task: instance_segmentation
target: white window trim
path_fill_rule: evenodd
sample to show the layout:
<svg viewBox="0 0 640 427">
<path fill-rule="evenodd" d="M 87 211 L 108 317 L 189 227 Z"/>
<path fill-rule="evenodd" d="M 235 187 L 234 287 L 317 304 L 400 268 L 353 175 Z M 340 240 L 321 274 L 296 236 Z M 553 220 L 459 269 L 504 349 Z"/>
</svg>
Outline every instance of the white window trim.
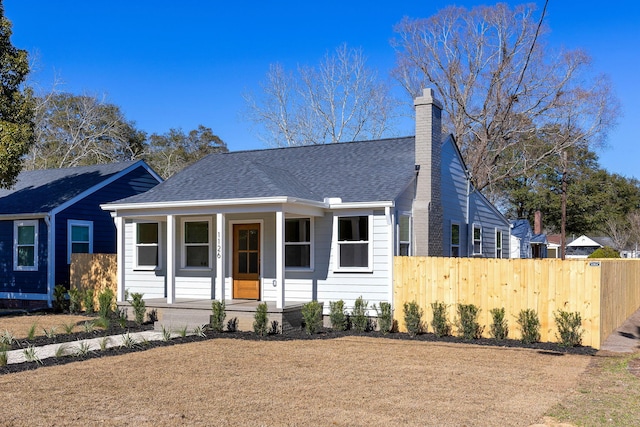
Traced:
<svg viewBox="0 0 640 427">
<path fill-rule="evenodd" d="M 397 222 L 398 220 L 396 232 L 397 237 L 396 248 L 396 255 L 400 257 L 400 248 L 403 243 L 408 244 L 408 256 L 412 256 L 413 244 L 412 245 L 413 225 L 413 218 L 411 212 L 407 211 L 402 211 L 397 213 Z M 408 240 L 405 241 L 401 240 L 401 233 L 400 218 L 402 217 L 408 217 L 408 224 L 409 228 L 408 233 Z"/>
<path fill-rule="evenodd" d="M 483 236 L 482 229 L 481 225 L 474 223 L 472 227 L 472 237 L 471 235 L 472 243 L 472 251 L 473 255 L 482 255 L 483 240 Z M 480 242 L 479 246 L 481 251 L 477 252 L 475 251 L 475 247 L 476 241 L 475 236 L 475 232 L 476 228 L 480 230 Z"/>
<path fill-rule="evenodd" d="M 373 212 L 370 211 L 366 212 L 344 212 L 334 213 L 333 222 L 332 252 L 334 255 L 334 272 L 373 272 L 373 253 L 374 249 L 373 240 L 374 217 Z M 339 218 L 350 217 L 355 216 L 368 216 L 368 238 L 367 242 L 368 246 L 368 267 L 344 267 L 340 266 L 340 244 L 338 240 L 338 226 Z M 358 242 L 352 242 L 353 244 L 362 243 L 362 241 Z"/>
<path fill-rule="evenodd" d="M 14 221 L 14 243 L 13 247 L 14 259 L 13 263 L 14 271 L 38 271 L 38 236 L 39 220 L 21 220 L 19 221 Z M 18 228 L 24 226 L 34 226 L 34 266 L 18 266 Z M 23 246 L 28 246 L 26 245 L 20 245 Z"/>
<path fill-rule="evenodd" d="M 162 266 L 162 258 L 161 254 L 162 242 L 162 236 L 161 227 L 162 225 L 160 221 L 133 221 L 134 228 L 133 233 L 134 260 L 134 270 L 145 271 L 154 271 L 161 270 Z M 137 244 L 137 230 L 139 224 L 144 224 L 146 223 L 154 223 L 158 225 L 158 229 L 157 244 Z M 156 266 L 144 265 L 138 265 L 138 247 L 140 246 L 144 247 L 151 246 L 157 246 L 158 250 L 158 260 Z"/>
<path fill-rule="evenodd" d="M 89 252 L 87 253 L 93 254 L 93 240 L 94 242 L 93 233 L 93 221 L 75 220 L 68 220 L 67 225 L 68 230 L 67 237 L 67 263 L 71 265 L 72 243 L 72 226 L 83 226 L 89 228 Z"/>
<path fill-rule="evenodd" d="M 451 223 L 449 229 L 449 233 L 450 253 L 449 251 L 450 256 L 453 256 L 453 248 L 456 247 L 458 248 L 458 253 L 457 257 L 461 257 L 462 255 L 460 250 L 461 246 L 460 242 L 461 240 L 461 229 L 460 222 L 456 221 L 451 221 Z M 452 231 L 454 225 L 458 227 L 458 243 L 456 244 L 453 243 L 453 235 Z"/>
<path fill-rule="evenodd" d="M 496 258 L 503 258 L 502 254 L 503 250 L 503 234 L 501 229 L 497 228 L 495 230 L 495 254 Z M 500 239 L 498 239 L 498 235 L 500 235 Z M 498 243 L 500 244 L 498 247 Z"/>
<path fill-rule="evenodd" d="M 288 242 L 284 241 L 285 251 L 286 253 L 286 246 L 289 245 L 293 246 L 302 245 L 310 245 L 310 267 L 285 267 L 285 271 L 293 271 L 310 272 L 314 271 L 314 249 L 315 243 L 314 218 L 307 216 L 285 216 L 285 220 L 296 219 L 310 219 L 310 239 L 309 243 L 305 242 Z"/>
<path fill-rule="evenodd" d="M 181 270 L 198 271 L 213 271 L 213 236 L 212 217 L 188 217 L 186 218 L 182 218 L 180 222 L 181 226 L 181 239 L 180 243 L 181 251 Z M 196 267 L 186 266 L 186 247 L 190 245 L 185 244 L 186 234 L 185 226 L 188 222 L 208 222 L 208 267 Z M 204 246 L 204 244 L 192 244 L 196 246 Z"/>
</svg>

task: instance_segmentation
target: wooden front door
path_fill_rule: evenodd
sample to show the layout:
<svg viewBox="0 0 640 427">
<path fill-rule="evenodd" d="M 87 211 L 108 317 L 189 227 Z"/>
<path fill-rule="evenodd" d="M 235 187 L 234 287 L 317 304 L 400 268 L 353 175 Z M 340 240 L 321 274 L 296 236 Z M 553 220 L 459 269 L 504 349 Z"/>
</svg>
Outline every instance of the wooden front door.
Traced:
<svg viewBox="0 0 640 427">
<path fill-rule="evenodd" d="M 238 299 L 248 299 L 259 300 L 260 296 L 260 288 L 259 284 L 260 272 L 260 224 L 234 224 L 233 229 L 233 298 Z"/>
</svg>

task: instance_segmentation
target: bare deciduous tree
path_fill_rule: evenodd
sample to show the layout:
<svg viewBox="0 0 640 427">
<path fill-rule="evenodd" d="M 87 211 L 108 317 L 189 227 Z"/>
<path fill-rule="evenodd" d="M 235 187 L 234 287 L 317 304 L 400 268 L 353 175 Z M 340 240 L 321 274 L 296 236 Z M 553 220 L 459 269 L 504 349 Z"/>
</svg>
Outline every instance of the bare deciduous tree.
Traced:
<svg viewBox="0 0 640 427">
<path fill-rule="evenodd" d="M 397 37 L 393 43 L 397 52 L 398 64 L 394 74 L 412 98 L 419 95 L 424 87 L 435 87 L 447 113 L 444 118 L 447 130 L 455 134 L 460 148 L 470 169 L 477 188 L 482 189 L 505 179 L 521 176 L 536 168 L 549 157 L 558 155 L 570 147 L 582 145 L 592 147 L 603 142 L 618 114 L 618 106 L 607 77 L 590 74 L 590 56 L 579 50 L 553 53 L 542 43 L 546 28 L 542 25 L 544 13 L 536 20 L 534 5 L 509 6 L 501 3 L 494 6 L 480 6 L 469 10 L 459 7 L 448 7 L 428 19 L 403 19 L 396 27 Z M 532 136 L 543 127 L 549 139 L 548 149 L 540 150 Z"/>
<path fill-rule="evenodd" d="M 137 159 L 142 155 L 146 136 L 143 132 L 136 130 L 133 123 L 126 120 L 119 107 L 95 96 L 77 95 L 52 91 L 37 99 L 35 119 L 36 125 L 36 140 L 25 160 L 25 169 L 59 168 Z"/>
<path fill-rule="evenodd" d="M 265 81 L 262 85 L 263 92 L 259 97 L 252 94 L 245 95 L 247 106 L 247 116 L 258 128 L 258 136 L 270 146 L 288 146 L 320 144 L 380 138 L 392 130 L 394 120 L 397 116 L 398 102 L 392 98 L 388 86 L 379 79 L 376 73 L 366 66 L 366 60 L 361 49 L 351 49 L 342 44 L 333 55 L 327 54 L 318 67 L 298 67 L 297 73 L 287 72 L 281 64 L 271 65 Z"/>
<path fill-rule="evenodd" d="M 611 238 L 614 245 L 614 249 L 621 251 L 625 249 L 630 239 L 630 230 L 629 223 L 622 221 L 617 221 L 613 218 L 609 218 L 605 223 L 605 232 L 607 236 Z"/>
</svg>

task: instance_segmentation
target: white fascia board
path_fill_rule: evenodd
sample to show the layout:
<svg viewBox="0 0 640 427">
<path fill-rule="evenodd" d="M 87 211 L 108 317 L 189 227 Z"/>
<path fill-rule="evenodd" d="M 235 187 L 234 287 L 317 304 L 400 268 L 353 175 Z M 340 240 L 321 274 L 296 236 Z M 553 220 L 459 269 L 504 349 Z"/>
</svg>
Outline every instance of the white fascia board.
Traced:
<svg viewBox="0 0 640 427">
<path fill-rule="evenodd" d="M 348 209 L 367 209 L 386 208 L 390 208 L 395 207 L 395 201 L 372 201 L 370 202 L 364 202 L 330 203 L 328 208 L 333 210 Z"/>
<path fill-rule="evenodd" d="M 42 219 L 47 217 L 49 213 L 27 213 L 23 214 L 0 214 L 0 220 L 14 220 L 35 219 Z"/>
<path fill-rule="evenodd" d="M 299 206 L 321 209 L 327 208 L 327 204 L 317 201 L 287 197 L 267 197 L 263 198 L 229 199 L 196 200 L 140 203 L 111 203 L 100 205 L 103 210 L 115 211 L 117 216 L 130 215 L 160 215 L 166 212 L 174 214 L 213 213 L 223 213 L 246 212 L 251 211 L 258 212 L 265 211 L 267 206 L 271 206 L 268 210 L 280 210 L 282 205 Z"/>
<path fill-rule="evenodd" d="M 148 168 L 143 160 L 141 160 L 134 163 L 125 169 L 113 175 L 81 193 L 73 198 L 58 206 L 51 211 L 51 215 L 55 215 L 70 206 L 101 189 L 134 170 L 140 167 Z M 161 178 L 154 173 L 154 177 Z"/>
</svg>

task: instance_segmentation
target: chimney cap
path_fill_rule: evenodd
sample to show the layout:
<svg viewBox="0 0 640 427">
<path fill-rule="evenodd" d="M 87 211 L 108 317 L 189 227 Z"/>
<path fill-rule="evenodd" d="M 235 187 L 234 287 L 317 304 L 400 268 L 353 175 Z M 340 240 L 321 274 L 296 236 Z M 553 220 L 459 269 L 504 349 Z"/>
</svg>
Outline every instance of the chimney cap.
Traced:
<svg viewBox="0 0 640 427">
<path fill-rule="evenodd" d="M 442 110 L 442 105 L 440 101 L 435 98 L 434 94 L 434 90 L 431 88 L 423 88 L 423 95 L 414 99 L 414 106 L 432 104 L 438 108 Z"/>
</svg>

